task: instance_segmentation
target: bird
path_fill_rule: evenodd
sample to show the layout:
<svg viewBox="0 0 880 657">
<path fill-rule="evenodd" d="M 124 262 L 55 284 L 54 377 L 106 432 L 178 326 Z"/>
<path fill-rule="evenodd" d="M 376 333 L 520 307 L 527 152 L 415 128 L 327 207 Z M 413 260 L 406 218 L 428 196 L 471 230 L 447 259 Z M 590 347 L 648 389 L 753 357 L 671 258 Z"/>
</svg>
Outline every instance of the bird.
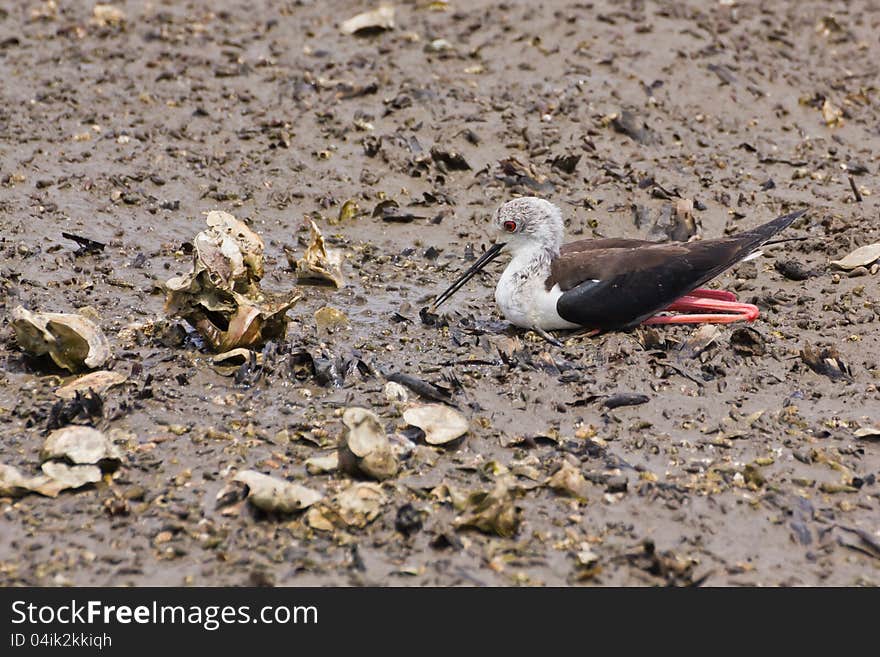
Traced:
<svg viewBox="0 0 880 657">
<path fill-rule="evenodd" d="M 547 331 L 585 329 L 595 333 L 631 329 L 640 325 L 752 322 L 760 315 L 757 306 L 739 302 L 735 294 L 722 290 L 707 289 L 700 287 L 735 264 L 761 255 L 760 249 L 808 210 L 804 209 L 781 216 L 756 228 L 727 237 L 686 242 L 658 242 L 620 238 L 589 239 L 565 243 L 562 211 L 550 201 L 535 197 L 521 197 L 502 204 L 491 219 L 499 238 L 429 307 L 432 313 L 481 270 L 504 252 L 512 256 L 495 288 L 495 300 L 504 317 L 515 326 L 532 330 L 554 343 L 558 343 Z"/>
</svg>

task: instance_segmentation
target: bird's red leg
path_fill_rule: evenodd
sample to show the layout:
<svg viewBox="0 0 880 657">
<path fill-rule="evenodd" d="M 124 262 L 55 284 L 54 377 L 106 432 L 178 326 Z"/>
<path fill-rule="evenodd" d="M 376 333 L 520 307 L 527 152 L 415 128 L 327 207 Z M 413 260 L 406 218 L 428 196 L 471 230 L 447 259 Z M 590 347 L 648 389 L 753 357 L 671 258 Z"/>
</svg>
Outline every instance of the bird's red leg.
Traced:
<svg viewBox="0 0 880 657">
<path fill-rule="evenodd" d="M 649 318 L 643 324 L 648 325 L 671 324 L 715 323 L 731 323 L 741 321 L 753 321 L 759 316 L 759 309 L 753 305 L 735 301 L 736 297 L 732 293 L 718 290 L 709 290 L 699 289 L 679 299 L 666 308 L 663 312 L 681 312 L 704 311 L 698 314 L 661 315 Z"/>
<path fill-rule="evenodd" d="M 729 291 L 698 288 L 689 293 L 687 296 L 726 301 L 736 302 L 737 298 L 735 294 Z"/>
</svg>

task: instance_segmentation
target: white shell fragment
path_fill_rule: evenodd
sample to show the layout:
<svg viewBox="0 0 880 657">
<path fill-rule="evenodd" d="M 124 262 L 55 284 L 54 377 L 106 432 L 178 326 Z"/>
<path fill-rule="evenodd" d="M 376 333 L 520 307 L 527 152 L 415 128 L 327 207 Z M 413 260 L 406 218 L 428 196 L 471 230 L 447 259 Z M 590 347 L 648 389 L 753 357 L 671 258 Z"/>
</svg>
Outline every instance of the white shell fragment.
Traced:
<svg viewBox="0 0 880 657">
<path fill-rule="evenodd" d="M 859 438 L 868 439 L 880 439 L 880 426 L 872 426 L 864 427 L 857 429 L 854 433 L 855 437 Z"/>
<path fill-rule="evenodd" d="M 394 381 L 390 381 L 385 384 L 384 393 L 387 400 L 394 402 L 406 402 L 409 398 L 409 391 L 402 385 Z"/>
<path fill-rule="evenodd" d="M 293 252 L 287 249 L 285 251 L 289 264 L 297 273 L 298 283 L 324 282 L 332 283 L 337 289 L 342 288 L 345 284 L 341 269 L 344 258 L 342 250 L 326 248 L 323 236 L 314 221 L 310 220 L 310 243 L 303 257 L 297 260 Z"/>
<path fill-rule="evenodd" d="M 308 473 L 314 475 L 324 474 L 336 471 L 339 466 L 339 460 L 337 451 L 321 456 L 311 457 L 305 461 L 305 466 Z"/>
<path fill-rule="evenodd" d="M 32 313 L 20 305 L 12 310 L 12 324 L 18 344 L 25 350 L 37 356 L 48 354 L 57 365 L 73 372 L 101 367 L 110 359 L 111 353 L 108 340 L 100 329 L 95 323 L 79 314 L 45 313 Z"/>
<path fill-rule="evenodd" d="M 584 498 L 587 486 L 587 482 L 580 470 L 567 461 L 563 461 L 561 466 L 550 478 L 547 483 L 556 492 L 576 498 Z"/>
<path fill-rule="evenodd" d="M 254 506 L 265 511 L 272 512 L 289 513 L 304 509 L 323 499 L 323 495 L 319 492 L 296 483 L 290 482 L 251 470 L 239 472 L 233 480 L 246 485 L 249 489 L 248 500 Z"/>
<path fill-rule="evenodd" d="M 214 370 L 219 374 L 226 376 L 232 376 L 240 369 L 242 365 L 251 361 L 257 364 L 261 364 L 263 359 L 262 354 L 245 348 L 237 348 L 212 356 L 210 360 Z"/>
<path fill-rule="evenodd" d="M 108 469 L 118 466 L 122 459 L 122 454 L 118 447 L 106 436 L 96 429 L 84 426 L 73 425 L 51 432 L 47 438 L 41 451 L 42 460 L 57 459 L 63 459 L 75 464 L 103 464 Z"/>
<path fill-rule="evenodd" d="M 109 4 L 99 3 L 94 6 L 90 23 L 98 27 L 116 27 L 123 26 L 126 21 L 126 15 L 122 10 Z"/>
<path fill-rule="evenodd" d="M 447 406 L 440 404 L 429 404 L 410 408 L 403 412 L 403 418 L 408 424 L 420 428 L 425 434 L 425 441 L 432 445 L 439 445 L 448 443 L 459 438 L 469 431 L 469 425 L 467 419 L 459 412 Z"/>
<path fill-rule="evenodd" d="M 335 500 L 340 518 L 346 525 L 362 528 L 374 520 L 379 514 L 386 501 L 386 495 L 378 484 L 370 483 L 357 483 L 339 493 Z"/>
<path fill-rule="evenodd" d="M 829 263 L 833 266 L 845 270 L 852 270 L 862 266 L 867 266 L 880 259 L 880 242 L 858 248 L 850 254 L 839 260 L 834 260 Z"/>
<path fill-rule="evenodd" d="M 339 446 L 339 466 L 342 471 L 355 475 L 359 471 L 375 479 L 382 480 L 394 476 L 398 470 L 398 462 L 392 451 L 391 444 L 378 417 L 367 409 L 355 407 L 345 409 L 342 419 L 346 429 Z"/>
<path fill-rule="evenodd" d="M 395 27 L 394 19 L 395 15 L 395 10 L 393 6 L 383 5 L 374 10 L 359 14 L 341 23 L 340 30 L 343 34 L 349 35 L 374 31 L 390 30 Z"/>
<path fill-rule="evenodd" d="M 126 376 L 117 372 L 104 370 L 100 370 L 79 377 L 59 388 L 55 391 L 55 395 L 63 399 L 73 399 L 78 392 L 84 394 L 91 390 L 98 394 L 102 394 L 111 388 L 121 384 L 127 380 Z"/>
<path fill-rule="evenodd" d="M 57 462 L 45 463 L 43 469 L 44 474 L 32 477 L 25 475 L 17 468 L 0 463 L 0 496 L 6 496 L 19 497 L 32 492 L 53 498 L 66 489 L 78 488 L 91 483 L 95 483 L 101 479 L 100 469 L 94 466 L 75 466 L 71 467 Z"/>
<path fill-rule="evenodd" d="M 48 461 L 42 464 L 41 469 L 45 475 L 51 478 L 56 485 L 63 485 L 65 489 L 76 489 L 102 480 L 102 473 L 100 467 L 93 465 L 71 465 L 58 461 Z"/>
</svg>

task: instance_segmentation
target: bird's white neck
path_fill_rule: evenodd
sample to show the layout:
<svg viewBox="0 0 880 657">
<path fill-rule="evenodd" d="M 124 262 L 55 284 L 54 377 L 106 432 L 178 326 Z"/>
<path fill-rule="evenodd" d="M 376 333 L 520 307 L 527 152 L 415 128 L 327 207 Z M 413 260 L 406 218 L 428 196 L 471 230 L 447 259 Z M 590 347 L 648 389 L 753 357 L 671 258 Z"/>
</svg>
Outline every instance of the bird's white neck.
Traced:
<svg viewBox="0 0 880 657">
<path fill-rule="evenodd" d="M 544 280 L 549 274 L 552 260 L 557 256 L 559 251 L 558 247 L 554 247 L 536 242 L 516 246 L 519 248 L 511 249 L 512 258 L 504 272 L 503 276 L 512 276 L 523 280 L 527 278 L 538 277 Z"/>
</svg>

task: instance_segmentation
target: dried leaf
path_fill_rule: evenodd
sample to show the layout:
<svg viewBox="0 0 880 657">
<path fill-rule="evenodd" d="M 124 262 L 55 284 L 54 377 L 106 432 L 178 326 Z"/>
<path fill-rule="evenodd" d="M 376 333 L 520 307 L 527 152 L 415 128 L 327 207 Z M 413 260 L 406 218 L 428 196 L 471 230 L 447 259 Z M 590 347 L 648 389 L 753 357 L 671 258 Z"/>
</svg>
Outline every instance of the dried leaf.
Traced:
<svg viewBox="0 0 880 657">
<path fill-rule="evenodd" d="M 307 508 L 324 498 L 319 492 L 296 483 L 290 482 L 251 470 L 246 470 L 238 473 L 233 480 L 244 484 L 248 487 L 248 501 L 257 508 L 269 512 L 289 513 Z"/>
<path fill-rule="evenodd" d="M 22 348 L 36 356 L 49 355 L 58 366 L 73 372 L 86 368 L 92 369 L 103 366 L 109 359 L 111 355 L 109 343 L 101 330 L 95 323 L 79 314 L 41 313 L 31 313 L 21 305 L 12 310 L 12 324 L 17 341 Z"/>
<path fill-rule="evenodd" d="M 439 404 L 430 404 L 421 406 L 414 406 L 403 412 L 403 419 L 409 424 L 417 427 L 425 433 L 425 440 L 428 444 L 439 445 L 448 443 L 459 438 L 469 431 L 469 425 L 467 419 L 459 412 L 447 406 Z"/>
</svg>

